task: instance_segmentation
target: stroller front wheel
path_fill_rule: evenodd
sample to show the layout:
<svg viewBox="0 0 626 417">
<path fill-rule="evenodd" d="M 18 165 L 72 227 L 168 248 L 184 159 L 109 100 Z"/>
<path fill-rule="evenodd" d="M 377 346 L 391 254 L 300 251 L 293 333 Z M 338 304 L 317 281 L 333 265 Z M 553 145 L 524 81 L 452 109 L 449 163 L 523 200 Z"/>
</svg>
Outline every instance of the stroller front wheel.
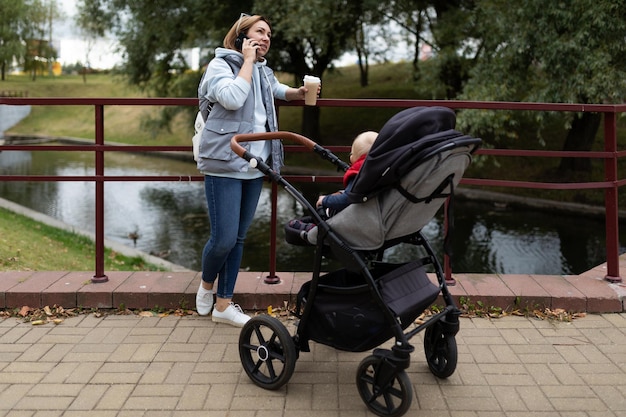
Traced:
<svg viewBox="0 0 626 417">
<path fill-rule="evenodd" d="M 241 330 L 239 341 L 239 351 L 241 362 L 247 374 L 256 385 L 269 390 L 275 390 L 287 383 L 293 374 L 297 357 L 295 344 L 287 329 L 278 319 L 265 315 L 260 315 L 250 319 Z"/>
<path fill-rule="evenodd" d="M 427 362 L 431 373 L 437 377 L 442 378 L 446 378 L 453 374 L 456 368 L 458 356 L 457 346 L 454 334 L 444 332 L 442 324 L 438 322 L 426 329 L 424 337 L 424 349 Z"/>
<path fill-rule="evenodd" d="M 370 355 L 361 361 L 357 373 L 356 382 L 359 393 L 369 410 L 379 416 L 386 417 L 398 417 L 403 415 L 407 412 L 411 405 L 412 399 L 412 389 L 409 377 L 404 370 L 392 370 L 383 358 L 374 355 Z"/>
</svg>

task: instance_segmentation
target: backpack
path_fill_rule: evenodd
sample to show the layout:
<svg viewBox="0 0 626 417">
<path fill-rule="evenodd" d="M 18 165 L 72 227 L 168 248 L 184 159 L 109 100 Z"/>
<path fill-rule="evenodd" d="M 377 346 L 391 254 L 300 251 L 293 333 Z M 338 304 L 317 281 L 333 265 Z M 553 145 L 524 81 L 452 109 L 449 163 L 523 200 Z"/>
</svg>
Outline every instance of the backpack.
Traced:
<svg viewBox="0 0 626 417">
<path fill-rule="evenodd" d="M 194 122 L 194 134 L 192 137 L 192 141 L 193 157 L 196 162 L 198 160 L 200 140 L 205 124 L 214 104 L 204 97 L 199 95 L 199 109 Z M 240 68 L 238 66 L 239 64 L 227 56 L 222 58 L 226 61 L 235 75 L 236 76 Z M 206 72 L 206 70 L 202 77 L 199 85 L 202 85 Z"/>
</svg>

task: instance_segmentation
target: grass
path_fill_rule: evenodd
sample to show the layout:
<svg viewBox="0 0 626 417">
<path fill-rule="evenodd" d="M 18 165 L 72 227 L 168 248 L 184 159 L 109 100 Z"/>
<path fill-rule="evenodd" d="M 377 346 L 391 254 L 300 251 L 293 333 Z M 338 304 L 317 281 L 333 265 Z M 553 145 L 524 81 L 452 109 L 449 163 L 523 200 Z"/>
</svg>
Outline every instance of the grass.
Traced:
<svg viewBox="0 0 626 417">
<path fill-rule="evenodd" d="M 0 271 L 39 270 L 62 270 L 87 271 L 95 269 L 95 243 L 87 237 L 42 224 L 31 219 L 4 209 L 0 207 Z M 105 249 L 105 269 L 111 271 L 135 271 L 158 270 L 156 266 L 149 264 L 139 257 L 128 257 L 107 249 Z"/>
<path fill-rule="evenodd" d="M 0 90 L 25 91 L 28 97 L 145 97 L 146 95 L 128 84 L 118 76 L 103 74 L 88 75 L 86 84 L 80 75 L 67 75 L 59 77 L 39 77 L 34 83 L 29 77 L 12 75 L 4 82 L 0 83 Z M 188 143 L 192 125 L 185 126 L 184 118 L 180 117 L 176 119 L 172 132 L 163 131 L 154 136 L 144 127 L 144 123 L 161 109 L 152 107 L 132 106 L 107 106 L 104 113 L 105 125 L 105 137 L 107 141 L 141 145 L 157 144 L 162 145 L 179 145 Z M 74 137 L 94 140 L 94 109 L 86 106 L 33 106 L 30 116 L 11 129 L 7 133 L 27 134 Z"/>
</svg>

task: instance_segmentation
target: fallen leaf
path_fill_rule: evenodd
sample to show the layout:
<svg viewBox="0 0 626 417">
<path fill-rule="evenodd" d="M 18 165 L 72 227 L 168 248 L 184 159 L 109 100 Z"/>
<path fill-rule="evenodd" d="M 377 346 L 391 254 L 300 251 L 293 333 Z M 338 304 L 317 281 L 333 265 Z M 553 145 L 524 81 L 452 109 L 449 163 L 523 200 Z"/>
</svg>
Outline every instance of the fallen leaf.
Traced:
<svg viewBox="0 0 626 417">
<path fill-rule="evenodd" d="M 32 309 L 33 308 L 31 308 L 27 306 L 23 306 L 18 314 L 23 317 L 26 317 Z"/>
</svg>

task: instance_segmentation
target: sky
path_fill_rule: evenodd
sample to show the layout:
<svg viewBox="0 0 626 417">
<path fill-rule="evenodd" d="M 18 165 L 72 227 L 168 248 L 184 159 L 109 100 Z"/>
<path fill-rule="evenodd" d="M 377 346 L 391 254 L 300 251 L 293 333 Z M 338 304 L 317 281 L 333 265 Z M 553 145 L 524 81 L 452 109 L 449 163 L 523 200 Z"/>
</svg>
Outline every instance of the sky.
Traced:
<svg viewBox="0 0 626 417">
<path fill-rule="evenodd" d="M 120 55 L 114 51 L 116 47 L 115 43 L 109 40 L 99 40 L 92 48 L 87 58 L 88 47 L 87 43 L 77 30 L 74 22 L 77 11 L 76 6 L 77 0 L 57 0 L 57 3 L 63 13 L 64 17 L 63 21 L 56 22 L 53 27 L 53 40 L 59 49 L 59 62 L 63 65 L 73 64 L 77 62 L 85 63 L 88 58 L 93 68 L 102 69 L 107 69 L 112 67 L 121 61 Z"/>
</svg>

